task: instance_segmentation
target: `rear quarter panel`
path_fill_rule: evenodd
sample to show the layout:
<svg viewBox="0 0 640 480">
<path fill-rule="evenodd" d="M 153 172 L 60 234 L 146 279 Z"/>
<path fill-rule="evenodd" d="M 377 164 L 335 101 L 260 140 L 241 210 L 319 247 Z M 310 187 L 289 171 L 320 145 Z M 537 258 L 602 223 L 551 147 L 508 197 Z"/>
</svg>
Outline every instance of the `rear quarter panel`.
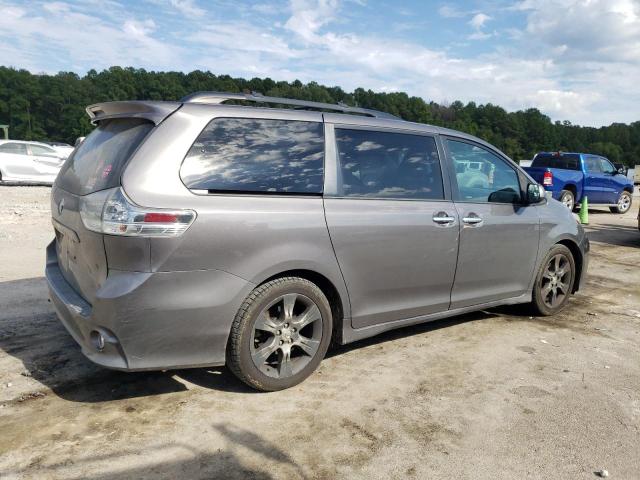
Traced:
<svg viewBox="0 0 640 480">
<path fill-rule="evenodd" d="M 545 186 L 545 190 L 552 192 L 552 197 L 559 200 L 561 191 L 571 187 L 575 190 L 576 201 L 579 201 L 582 195 L 584 174 L 581 171 L 551 168 L 541 167 L 525 167 L 523 168 L 534 180 L 543 185 L 543 176 L 546 171 L 551 171 L 553 178 L 553 186 Z"/>
<path fill-rule="evenodd" d="M 580 171 L 574 170 L 558 169 L 552 168 L 551 171 L 553 175 L 553 184 L 554 198 L 559 198 L 561 191 L 569 189 L 575 190 L 575 197 L 576 201 L 580 200 L 583 192 L 584 174 Z"/>
<path fill-rule="evenodd" d="M 194 193 L 187 189 L 180 179 L 179 171 L 184 158 L 197 136 L 214 117 L 242 117 L 322 121 L 322 114 L 316 112 L 290 111 L 276 111 L 268 109 L 187 104 L 162 122 L 151 137 L 146 140 L 130 161 L 122 177 L 123 188 L 132 201 L 142 206 L 150 207 L 191 209 L 197 212 L 197 219 L 181 238 L 150 239 L 150 270 L 159 272 L 215 269 L 230 273 L 254 284 L 259 284 L 268 278 L 288 270 L 311 270 L 329 278 L 341 296 L 345 316 L 349 311 L 348 295 L 332 247 L 325 219 L 322 197 L 226 194 L 211 195 Z"/>
</svg>

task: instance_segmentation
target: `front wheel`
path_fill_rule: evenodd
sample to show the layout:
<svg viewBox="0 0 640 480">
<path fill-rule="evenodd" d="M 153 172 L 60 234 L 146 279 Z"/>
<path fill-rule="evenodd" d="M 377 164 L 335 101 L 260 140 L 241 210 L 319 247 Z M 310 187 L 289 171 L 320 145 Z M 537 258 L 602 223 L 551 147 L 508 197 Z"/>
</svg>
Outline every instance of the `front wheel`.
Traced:
<svg viewBox="0 0 640 480">
<path fill-rule="evenodd" d="M 543 316 L 548 316 L 553 315 L 564 308 L 573 290 L 573 286 L 575 281 L 575 260 L 570 250 L 566 246 L 559 244 L 551 248 L 540 267 L 534 285 L 531 306 L 535 314 Z"/>
<path fill-rule="evenodd" d="M 632 202 L 632 197 L 631 192 L 623 191 L 618 199 L 617 206 L 613 207 L 610 207 L 610 212 L 618 214 L 624 214 L 630 210 Z"/>
<path fill-rule="evenodd" d="M 239 379 L 255 389 L 263 391 L 274 391 L 289 388 L 301 382 L 313 373 L 327 352 L 331 338 L 332 328 L 332 317 L 330 305 L 325 295 L 315 284 L 305 279 L 296 277 L 285 277 L 270 281 L 254 289 L 244 302 L 234 320 L 227 348 L 227 365 Z"/>
</svg>

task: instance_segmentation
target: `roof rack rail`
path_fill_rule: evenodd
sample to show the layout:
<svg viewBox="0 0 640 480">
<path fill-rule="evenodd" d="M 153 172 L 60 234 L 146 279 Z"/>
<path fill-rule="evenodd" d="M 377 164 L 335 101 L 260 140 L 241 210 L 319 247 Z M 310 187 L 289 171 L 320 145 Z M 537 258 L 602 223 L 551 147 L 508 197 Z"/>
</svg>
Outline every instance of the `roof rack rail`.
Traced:
<svg viewBox="0 0 640 480">
<path fill-rule="evenodd" d="M 247 93 L 207 92 L 197 92 L 179 99 L 183 103 L 195 103 L 220 104 L 231 100 L 284 105 L 290 105 L 304 109 L 338 111 L 338 112 L 362 115 L 371 117 L 393 119 L 398 120 L 399 118 L 391 114 L 375 110 L 348 106 L 342 102 L 335 104 L 285 98 L 265 96 L 257 92 Z"/>
</svg>

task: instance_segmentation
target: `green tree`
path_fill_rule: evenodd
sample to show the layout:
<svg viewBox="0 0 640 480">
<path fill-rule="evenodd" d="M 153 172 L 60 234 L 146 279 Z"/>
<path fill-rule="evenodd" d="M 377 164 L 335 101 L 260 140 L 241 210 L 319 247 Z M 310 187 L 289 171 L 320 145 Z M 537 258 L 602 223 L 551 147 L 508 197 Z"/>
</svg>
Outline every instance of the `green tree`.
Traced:
<svg viewBox="0 0 640 480">
<path fill-rule="evenodd" d="M 623 162 L 630 166 L 640 162 L 640 120 L 629 125 L 618 123 L 598 128 L 576 126 L 567 121 L 555 123 L 535 108 L 510 113 L 498 105 L 455 102 L 448 105 L 429 102 L 402 92 L 381 93 L 359 88 L 347 93 L 338 86 L 324 86 L 314 82 L 304 83 L 298 80 L 287 82 L 264 78 L 244 79 L 197 70 L 188 73 L 176 72 L 158 72 L 135 68 L 115 66 L 102 71 L 90 70 L 83 77 L 71 72 L 61 72 L 55 75 L 42 75 L 0 66 L 0 123 L 9 125 L 11 138 L 74 142 L 75 138 L 87 135 L 92 128 L 85 111 L 86 106 L 99 102 L 118 100 L 177 100 L 190 93 L 199 91 L 259 92 L 269 96 L 278 96 L 330 103 L 343 102 L 350 105 L 385 111 L 409 121 L 431 124 L 459 130 L 479 137 L 495 145 L 516 160 L 530 158 L 538 151 L 570 151 L 602 154 L 616 162 Z"/>
</svg>

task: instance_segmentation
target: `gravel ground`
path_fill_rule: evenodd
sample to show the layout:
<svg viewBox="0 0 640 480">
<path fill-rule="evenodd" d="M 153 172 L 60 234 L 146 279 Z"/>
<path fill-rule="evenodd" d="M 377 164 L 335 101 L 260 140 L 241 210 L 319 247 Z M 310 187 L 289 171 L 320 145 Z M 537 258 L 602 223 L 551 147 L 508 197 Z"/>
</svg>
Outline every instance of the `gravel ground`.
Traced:
<svg viewBox="0 0 640 480">
<path fill-rule="evenodd" d="M 552 318 L 531 318 L 511 309 L 496 309 L 396 331 L 332 351 L 313 377 L 292 390 L 268 394 L 252 393 L 224 369 L 201 369 L 162 373 L 121 373 L 101 369 L 87 361 L 52 312 L 42 275 L 45 247 L 52 237 L 47 187 L 0 187 L 0 478 L 77 479 L 154 478 L 295 479 L 483 478 L 593 478 L 603 468 L 615 479 L 640 479 L 640 233 L 636 228 L 637 199 L 632 213 L 618 217 L 603 210 L 591 210 L 592 256 L 588 283 L 562 314 Z"/>
</svg>

